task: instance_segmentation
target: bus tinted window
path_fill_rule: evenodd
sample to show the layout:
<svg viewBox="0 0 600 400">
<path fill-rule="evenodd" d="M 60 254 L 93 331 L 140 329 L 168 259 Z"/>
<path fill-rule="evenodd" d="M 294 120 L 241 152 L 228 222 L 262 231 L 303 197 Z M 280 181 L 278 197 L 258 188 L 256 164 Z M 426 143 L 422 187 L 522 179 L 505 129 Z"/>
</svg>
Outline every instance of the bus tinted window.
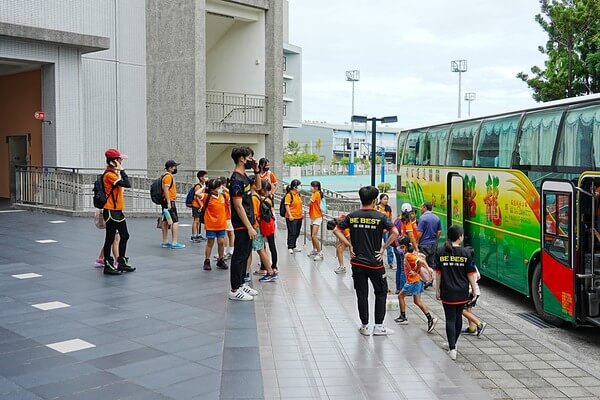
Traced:
<svg viewBox="0 0 600 400">
<path fill-rule="evenodd" d="M 416 165 L 416 153 L 417 145 L 420 134 L 417 130 L 417 132 L 411 132 L 408 134 L 407 143 L 403 156 L 402 161 L 402 165 Z"/>
<path fill-rule="evenodd" d="M 498 119 L 485 121 L 482 125 L 479 136 L 476 155 L 476 167 L 489 167 L 510 168 L 518 124 L 520 116 L 516 115 Z"/>
<path fill-rule="evenodd" d="M 568 166 L 590 168 L 600 164 L 600 106 L 593 106 L 580 109 L 575 109 L 567 113 L 563 127 L 562 134 L 560 140 L 556 162 L 560 166 Z"/>
<path fill-rule="evenodd" d="M 397 150 L 396 157 L 397 168 L 399 168 L 401 164 L 402 160 L 403 153 L 406 141 L 408 134 L 408 132 L 401 132 L 398 136 L 398 146 Z"/>
<path fill-rule="evenodd" d="M 454 125 L 451 130 L 449 148 L 446 165 L 451 166 L 458 166 L 471 167 L 473 158 L 473 143 L 481 122 L 472 122 L 470 123 Z"/>
<path fill-rule="evenodd" d="M 447 147 L 449 127 L 443 127 L 441 128 L 431 128 L 428 133 L 427 132 L 430 149 L 429 153 L 430 157 L 429 165 L 445 165 L 446 156 L 447 152 Z"/>
<path fill-rule="evenodd" d="M 530 114 L 525 117 L 521 130 L 521 136 L 517 148 L 517 165 L 541 165 L 546 166 L 551 165 L 553 150 L 555 146 L 560 121 L 563 111 L 549 111 Z"/>
</svg>

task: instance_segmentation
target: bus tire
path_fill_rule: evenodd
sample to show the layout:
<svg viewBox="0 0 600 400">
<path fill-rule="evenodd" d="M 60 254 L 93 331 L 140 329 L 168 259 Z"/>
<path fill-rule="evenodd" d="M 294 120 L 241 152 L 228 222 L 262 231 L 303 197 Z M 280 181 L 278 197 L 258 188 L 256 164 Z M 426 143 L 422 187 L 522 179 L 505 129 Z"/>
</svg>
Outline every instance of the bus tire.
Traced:
<svg viewBox="0 0 600 400">
<path fill-rule="evenodd" d="M 542 301 L 542 274 L 541 265 L 538 260 L 534 266 L 532 277 L 531 286 L 531 297 L 537 314 L 543 319 L 547 322 L 556 326 L 560 326 L 564 324 L 565 321 L 544 311 Z"/>
</svg>

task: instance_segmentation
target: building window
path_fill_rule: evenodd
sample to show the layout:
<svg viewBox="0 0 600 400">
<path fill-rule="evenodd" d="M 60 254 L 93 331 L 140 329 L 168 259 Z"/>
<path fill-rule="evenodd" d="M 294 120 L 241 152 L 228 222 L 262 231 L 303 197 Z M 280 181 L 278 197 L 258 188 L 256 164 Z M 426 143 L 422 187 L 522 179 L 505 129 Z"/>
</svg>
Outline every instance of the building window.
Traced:
<svg viewBox="0 0 600 400">
<path fill-rule="evenodd" d="M 287 104 L 284 103 L 283 106 L 283 116 L 287 116 Z"/>
<path fill-rule="evenodd" d="M 287 58 L 285 55 L 283 58 L 283 71 L 287 71 Z"/>
<path fill-rule="evenodd" d="M 286 94 L 287 92 L 287 83 L 285 80 L 283 83 L 283 94 Z"/>
</svg>

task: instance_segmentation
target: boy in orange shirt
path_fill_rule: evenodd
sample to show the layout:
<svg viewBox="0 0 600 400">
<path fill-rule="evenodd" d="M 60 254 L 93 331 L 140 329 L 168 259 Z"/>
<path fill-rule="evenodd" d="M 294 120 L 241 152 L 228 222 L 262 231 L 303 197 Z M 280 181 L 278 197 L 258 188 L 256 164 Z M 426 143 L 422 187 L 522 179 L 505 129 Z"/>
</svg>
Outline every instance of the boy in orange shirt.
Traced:
<svg viewBox="0 0 600 400">
<path fill-rule="evenodd" d="M 226 209 L 226 200 L 221 188 L 221 181 L 217 179 L 211 179 L 207 182 L 205 193 L 202 194 L 201 200 L 202 204 L 205 209 L 204 214 L 204 220 L 207 242 L 205 249 L 205 258 L 203 266 L 204 270 L 211 271 L 210 257 L 215 240 L 217 240 L 218 251 L 217 266 L 220 269 L 229 269 L 228 265 L 224 262 L 225 232 L 227 226 Z"/>
<path fill-rule="evenodd" d="M 165 172 L 162 177 L 163 197 L 163 202 L 161 206 L 163 210 L 167 209 L 172 221 L 171 230 L 172 242 L 167 242 L 169 226 L 167 220 L 163 218 L 162 227 L 162 240 L 161 247 L 175 249 L 181 249 L 186 247 L 184 244 L 177 242 L 178 230 L 179 224 L 178 215 L 175 202 L 176 202 L 177 194 L 175 180 L 173 175 L 177 173 L 177 167 L 179 164 L 172 160 L 168 160 L 165 164 Z"/>
</svg>

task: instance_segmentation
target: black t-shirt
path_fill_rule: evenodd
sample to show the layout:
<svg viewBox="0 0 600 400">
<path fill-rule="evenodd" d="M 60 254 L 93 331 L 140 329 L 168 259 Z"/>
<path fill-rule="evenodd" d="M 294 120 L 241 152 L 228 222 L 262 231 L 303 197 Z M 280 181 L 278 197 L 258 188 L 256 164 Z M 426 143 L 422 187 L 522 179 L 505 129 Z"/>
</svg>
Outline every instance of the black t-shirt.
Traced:
<svg viewBox="0 0 600 400">
<path fill-rule="evenodd" d="M 255 218 L 251 195 L 251 182 L 249 178 L 246 174 L 241 174 L 235 171 L 234 171 L 231 177 L 229 191 L 231 199 L 231 217 L 232 225 L 235 230 L 246 229 L 234 206 L 233 199 L 242 197 L 242 205 L 251 224 L 255 224 Z"/>
<path fill-rule="evenodd" d="M 435 256 L 435 262 L 433 268 L 442 273 L 440 288 L 440 296 L 443 303 L 452 304 L 459 304 L 468 302 L 469 286 L 468 274 L 476 273 L 476 269 L 469 251 L 463 247 L 454 247 L 449 252 L 444 246 L 439 248 Z"/>
<path fill-rule="evenodd" d="M 345 219 L 339 221 L 336 229 L 350 229 L 350 238 L 355 256 L 351 260 L 352 266 L 357 266 L 378 269 L 383 267 L 382 261 L 376 259 L 375 252 L 381 249 L 383 233 L 384 229 L 391 230 L 396 230 L 393 223 L 390 218 L 380 212 L 373 209 L 360 209 L 347 215 Z"/>
</svg>

